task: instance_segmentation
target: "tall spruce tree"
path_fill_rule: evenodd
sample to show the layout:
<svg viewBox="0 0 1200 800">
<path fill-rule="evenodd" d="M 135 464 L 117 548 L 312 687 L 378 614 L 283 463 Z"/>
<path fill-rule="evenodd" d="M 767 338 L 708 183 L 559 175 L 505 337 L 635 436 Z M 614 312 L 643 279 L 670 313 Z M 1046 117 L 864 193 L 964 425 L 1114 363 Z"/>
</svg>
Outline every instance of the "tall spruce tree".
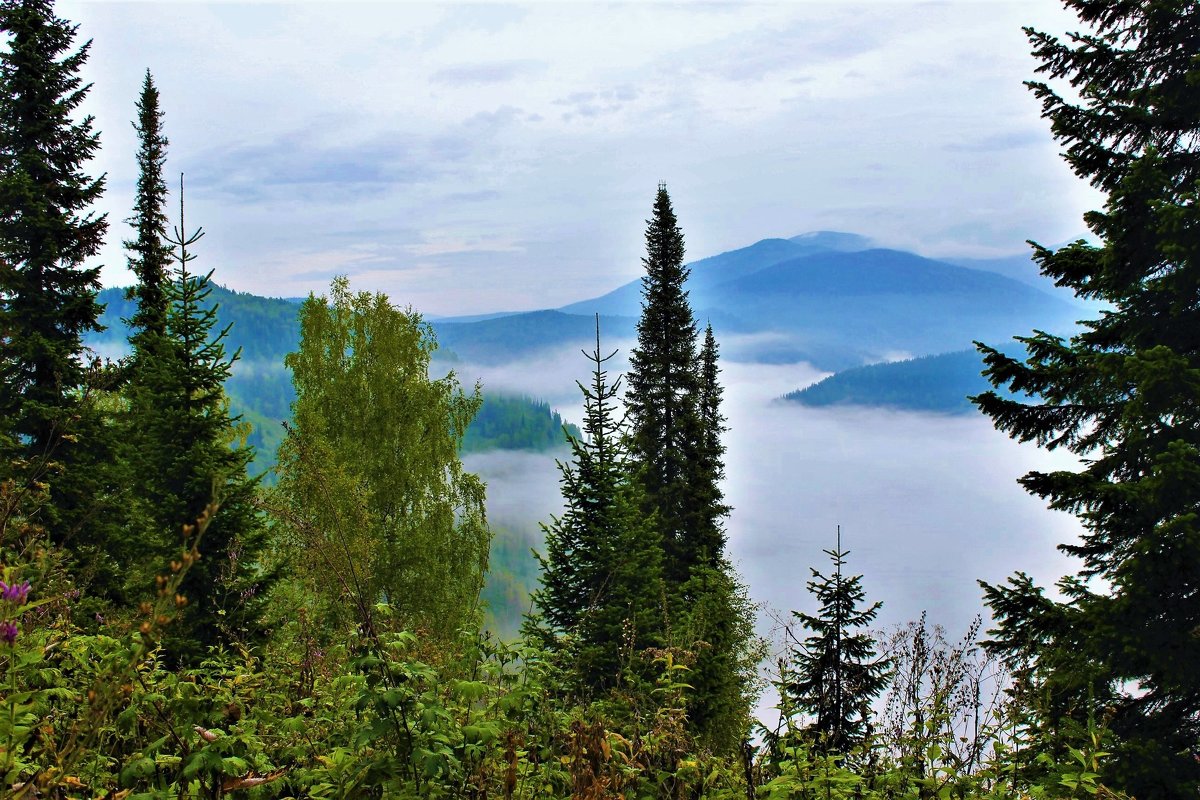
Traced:
<svg viewBox="0 0 1200 800">
<path fill-rule="evenodd" d="M 625 398 L 630 425 L 631 460 L 643 485 L 646 513 L 654 517 L 663 550 L 663 577 L 671 624 L 671 641 L 694 654 L 687 682 L 693 687 L 687 702 L 690 728 L 707 746 L 729 752 L 739 744 L 747 727 L 756 640 L 753 631 L 753 608 L 724 553 L 724 519 L 727 514 L 719 484 L 723 471 L 721 396 L 716 339 L 707 331 L 705 349 L 698 353 L 696 325 L 684 285 L 690 271 L 684 264 L 684 242 L 665 185 L 660 184 L 646 229 L 642 309 Z"/>
<path fill-rule="evenodd" d="M 163 113 L 160 109 L 160 96 L 148 69 L 136 107 L 138 117 L 133 123 L 139 142 L 137 161 L 139 172 L 137 181 L 133 216 L 128 220 L 135 232 L 134 238 L 123 242 L 128 254 L 128 266 L 138 280 L 127 292 L 128 298 L 137 300 L 137 310 L 128 323 L 131 329 L 135 357 L 150 346 L 148 339 L 165 335 L 169 307 L 167 286 L 171 261 L 171 246 L 168 242 L 167 189 L 163 172 L 168 141 L 163 131 Z"/>
<path fill-rule="evenodd" d="M 70 547 L 74 577 L 90 591 L 75 607 L 81 620 L 89 620 L 112 599 L 119 599 L 124 558 L 129 552 L 124 534 L 123 470 L 113 427 L 105 417 L 103 391 L 114 386 L 117 372 L 103 367 L 84 351 L 83 336 L 98 329 L 99 267 L 86 265 L 102 246 L 107 220 L 90 209 L 103 193 L 104 179 L 88 177 L 85 167 L 100 145 L 91 117 L 77 113 L 89 90 L 78 75 L 87 58 L 90 42 L 73 47 L 77 27 L 56 16 L 48 0 L 8 0 L 0 4 L 0 24 L 6 48 L 0 55 L 0 449 L 0 470 L 19 480 L 49 480 L 53 487 L 48 504 L 38 512 L 54 543 Z"/>
<path fill-rule="evenodd" d="M 609 384 L 604 364 L 616 354 L 602 356 L 598 319 L 596 349 L 584 354 L 593 365 L 591 387 L 576 382 L 584 397 L 583 439 L 570 436 L 571 463 L 559 463 L 565 512 L 544 529 L 546 554 L 542 560 L 541 588 L 535 595 L 536 606 L 551 629 L 551 646 L 561 646 L 563 633 L 571 644 L 569 666 L 577 677 L 581 695 L 595 697 L 616 686 L 627 669 L 639 651 L 663 645 L 661 554 L 657 531 L 642 510 L 642 490 L 630 463 L 624 440 L 623 420 L 616 417 L 620 378 Z"/>
<path fill-rule="evenodd" d="M 130 385 L 131 407 L 137 410 L 146 448 L 139 462 L 145 471 L 138 479 L 157 544 L 151 555 L 164 564 L 190 546 L 187 530 L 214 502 L 218 507 L 198 548 L 202 557 L 187 573 L 181 589 L 188 602 L 168 632 L 167 649 L 175 661 L 194 661 L 210 646 L 256 643 L 266 637 L 260 615 L 272 576 L 263 571 L 259 556 L 265 547 L 265 526 L 253 503 L 258 481 L 246 473 L 254 452 L 244 444 L 238 418 L 231 417 L 223 386 L 238 355 L 227 356 L 223 342 L 230 328 L 218 328 L 217 306 L 210 302 L 212 273 L 194 274 L 189 266 L 196 256 L 190 249 L 203 235 L 202 228 L 189 235 L 185 226 L 182 177 L 180 185 L 180 223 L 169 239 L 174 248 L 174 275 L 163 288 L 169 304 L 161 343 L 138 366 L 139 379 Z"/>
<path fill-rule="evenodd" d="M 720 383 L 719 350 L 711 324 L 707 324 L 699 357 L 699 387 L 698 408 L 700 419 L 700 445 L 698 455 L 692 462 L 692 476 L 690 484 L 696 495 L 700 511 L 692 537 L 693 545 L 700 553 L 700 561 L 710 568 L 718 568 L 723 558 L 726 540 L 724 522 L 730 510 L 724 499 L 721 483 L 725 476 L 724 461 L 725 447 L 721 436 L 727 430 L 721 407 L 723 389 Z"/>
<path fill-rule="evenodd" d="M 1020 339 L 1029 353 L 1023 362 L 981 345 L 993 384 L 1035 394 L 1038 402 L 1018 402 L 989 391 L 974 400 L 1001 430 L 1022 441 L 1069 449 L 1083 460 L 1078 471 L 1031 472 L 1020 479 L 1025 488 L 1058 509 L 1078 514 L 1086 530 L 1079 541 L 1059 548 L 1082 561 L 1079 573 L 1059 582 L 1062 600 L 1051 599 L 1023 573 L 1001 586 L 984 586 L 997 623 L 992 644 L 1016 662 L 1026 660 L 1045 704 L 1037 710 L 1045 748 L 1062 748 L 1092 720 L 1106 721 L 1114 737 L 1103 780 L 1140 798 L 1196 797 L 1200 779 L 1200 550 L 1200 306 L 1200 206 L 1200 93 L 1200 17 L 1193 2 L 1067 0 L 1089 30 L 1063 40 L 1027 28 L 1042 74 L 1071 84 L 1065 97 L 1047 81 L 1030 83 L 1072 168 L 1108 195 L 1104 210 L 1086 214 L 1087 225 L 1103 243 L 1095 248 L 1080 241 L 1053 252 L 1034 245 L 1042 272 L 1081 296 L 1104 303 L 1109 309 L 1068 340 L 1038 332 Z"/>
<path fill-rule="evenodd" d="M 167 189 L 163 174 L 167 146 L 158 92 L 148 69 L 136 104 L 137 118 L 132 122 L 140 143 L 136 156 L 138 175 L 132 216 L 126 220 L 133 227 L 134 237 L 123 242 L 128 264 L 137 281 L 126 290 L 126 297 L 136 302 L 134 313 L 125 321 L 129 327 L 132 355 L 125 370 L 126 413 L 120 416 L 121 462 L 127 466 L 129 528 L 118 557 L 126 566 L 126 582 L 134 593 L 142 591 L 149 574 L 157 571 L 177 541 L 176 529 L 183 521 L 172 517 L 186 512 L 176 507 L 179 497 L 166 497 L 160 469 L 166 453 L 176 454 L 180 443 L 159 439 L 170 427 L 161 422 L 176 403 L 174 395 L 179 389 L 170 367 L 180 356 L 180 344 L 168 335 L 168 324 L 172 311 L 172 298 L 178 296 L 178 287 L 171 287 L 172 248 L 169 239 L 166 205 Z"/>
<path fill-rule="evenodd" d="M 846 754 L 864 739 L 871 703 L 887 685 L 887 662 L 877 654 L 875 640 L 866 628 L 876 618 L 881 602 L 862 608 L 865 593 L 861 585 L 861 575 L 845 576 L 842 571 L 849 552 L 842 549 L 839 525 L 837 547 L 824 551 L 834 563 L 834 572 L 827 576 L 814 568 L 807 587 L 820 605 L 816 615 L 793 611 L 793 616 L 810 635 L 789 647 L 788 660 L 783 665 L 779 685 L 781 715 L 788 723 L 797 712 L 807 714 L 812 720 L 803 730 L 818 752 Z"/>
<path fill-rule="evenodd" d="M 664 578 L 670 587 L 680 587 L 690 579 L 693 566 L 719 554 L 704 552 L 695 538 L 706 510 L 691 480 L 699 467 L 704 435 L 700 407 L 701 384 L 695 323 L 684 285 L 690 271 L 684 264 L 684 241 L 665 185 L 660 184 L 645 234 L 647 254 L 643 259 L 644 267 L 642 313 L 637 326 L 637 344 L 631 353 L 626 404 L 630 425 L 630 449 L 640 468 L 648 510 L 655 513 L 664 551 Z"/>
<path fill-rule="evenodd" d="M 733 753 L 743 744 L 752 723 L 750 712 L 760 689 L 756 671 L 765 654 L 764 644 L 754 631 L 756 607 L 740 577 L 728 559 L 722 557 L 716 565 L 701 564 L 695 568 L 687 584 L 668 591 L 668 599 L 675 604 L 671 641 L 690 651 L 694 657 L 685 678 L 691 688 L 687 701 L 688 725 L 704 746 L 716 752 Z"/>
<path fill-rule="evenodd" d="M 83 170 L 100 144 L 91 116 L 73 118 L 87 92 L 78 74 L 87 57 L 90 42 L 72 50 L 76 27 L 55 16 L 49 0 L 8 0 L 0 6 L 0 25 L 9 46 L 0 56 L 0 411 L 7 427 L 23 439 L 27 455 L 70 461 L 62 445 L 79 403 L 77 390 L 85 379 L 82 336 L 98 328 L 99 268 L 83 265 L 99 251 L 107 226 L 105 217 L 88 210 L 103 194 L 103 178 L 92 179 Z"/>
</svg>

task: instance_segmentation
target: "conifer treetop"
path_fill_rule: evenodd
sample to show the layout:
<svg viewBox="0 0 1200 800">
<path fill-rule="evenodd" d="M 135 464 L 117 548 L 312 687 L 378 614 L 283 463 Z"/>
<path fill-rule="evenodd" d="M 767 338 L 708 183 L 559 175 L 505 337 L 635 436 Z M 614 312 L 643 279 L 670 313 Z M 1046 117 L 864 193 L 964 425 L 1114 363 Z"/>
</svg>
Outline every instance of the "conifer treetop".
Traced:
<svg viewBox="0 0 1200 800">
<path fill-rule="evenodd" d="M 834 570 L 829 576 L 811 567 L 812 578 L 806 586 L 819 605 L 816 615 L 793 611 L 793 617 L 810 634 L 790 648 L 790 661 L 784 665 L 779 686 L 782 709 L 786 719 L 798 711 L 813 717 L 806 730 L 820 751 L 845 754 L 863 738 L 872 700 L 885 689 L 889 662 L 877 654 L 875 638 L 866 629 L 875 619 L 883 603 L 877 602 L 862 608 L 865 597 L 860 575 L 846 576 L 843 571 L 849 551 L 842 549 L 839 524 L 835 549 L 822 551 L 833 561 Z"/>
<path fill-rule="evenodd" d="M 135 332 L 145 331 L 159 336 L 165 332 L 167 309 L 166 285 L 171 257 L 171 245 L 168 240 L 168 221 L 166 213 L 167 188 L 163 173 L 168 140 L 163 131 L 163 112 L 160 107 L 160 96 L 151 74 L 147 69 L 136 106 L 137 118 L 132 124 L 138 136 L 139 148 L 136 158 L 139 170 L 133 214 L 127 221 L 133 227 L 134 238 L 124 241 L 129 267 L 136 277 L 137 283 L 127 291 L 127 296 L 138 301 L 137 311 L 129 322 Z M 140 342 L 135 335 L 135 350 Z"/>
<path fill-rule="evenodd" d="M 84 379 L 82 336 L 98 328 L 99 267 L 83 265 L 100 250 L 107 227 L 106 218 L 90 209 L 103 193 L 104 177 L 90 178 L 84 168 L 100 146 L 92 116 L 75 117 L 88 91 L 78 74 L 87 57 L 90 42 L 71 50 L 77 28 L 54 15 L 51 3 L 37 0 L 11 0 L 0 5 L 0 27 L 8 46 L 0 55 L 0 213 L 0 318 L 5 334 L 0 356 L 0 412 L 17 421 L 17 430 L 29 437 L 34 451 L 47 452 L 62 434 L 65 411 L 73 405 L 72 392 Z"/>
</svg>

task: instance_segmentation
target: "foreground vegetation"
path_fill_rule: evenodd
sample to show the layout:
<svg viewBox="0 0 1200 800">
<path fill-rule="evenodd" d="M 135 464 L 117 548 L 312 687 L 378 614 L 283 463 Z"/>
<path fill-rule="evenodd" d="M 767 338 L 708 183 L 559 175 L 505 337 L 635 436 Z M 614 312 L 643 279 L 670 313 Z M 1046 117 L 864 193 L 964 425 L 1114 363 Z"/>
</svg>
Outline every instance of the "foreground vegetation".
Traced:
<svg viewBox="0 0 1200 800">
<path fill-rule="evenodd" d="M 98 326 L 98 271 L 88 266 L 108 228 L 90 209 L 104 188 L 83 169 L 99 143 L 90 119 L 72 116 L 87 92 L 77 73 L 88 53 L 46 0 L 9 0 L 0 9 L 9 49 L 0 56 L 0 413 L 0 792 L 9 797 L 259 797 L 890 798 L 1195 797 L 1200 787 L 1200 563 L 1197 274 L 1196 56 L 1198 18 L 1188 4 L 1069 2 L 1097 33 L 1066 43 L 1029 32 L 1047 73 L 1074 80 L 1085 105 L 1073 106 L 1044 84 L 1033 84 L 1074 168 L 1109 194 L 1108 206 L 1088 219 L 1105 244 L 1036 251 L 1044 272 L 1113 308 L 1070 341 L 1035 332 L 1022 362 L 981 344 L 991 383 L 1037 400 L 988 391 L 974 401 L 1007 433 L 1082 456 L 1081 472 L 1030 473 L 1026 488 L 1084 519 L 1080 575 L 1063 579 L 1057 600 L 1022 574 L 985 590 L 997 624 L 981 646 L 978 624 L 958 642 L 920 620 L 884 639 L 869 630 L 879 604 L 869 603 L 839 541 L 808 583 L 819 610 L 791 617 L 783 656 L 768 677 L 779 699 L 777 724 L 754 722 L 763 653 L 745 588 L 725 556 L 720 359 L 714 333 L 698 329 L 686 297 L 683 237 L 662 184 L 647 223 L 643 311 L 620 418 L 599 329 L 584 395 L 586 421 L 561 469 L 565 514 L 548 522 L 539 589 L 515 645 L 482 634 L 479 598 L 491 550 L 482 483 L 460 464 L 459 449 L 483 399 L 451 375 L 430 378 L 435 339 L 418 314 L 338 281 L 300 306 L 300 345 L 286 360 L 296 390 L 272 488 L 251 474 L 246 424 L 231 413 L 225 386 L 233 371 L 206 274 L 193 268 L 203 231 L 185 225 L 182 180 L 177 224 L 167 226 L 163 117 L 149 72 L 136 107 L 140 174 L 127 254 L 135 275 L 129 358 L 112 364 L 86 359 L 82 339 Z"/>
<path fill-rule="evenodd" d="M 340 630 L 316 629 L 304 607 L 280 620 L 270 646 L 257 650 L 218 646 L 194 667 L 166 670 L 159 637 L 172 620 L 181 573 L 171 573 L 149 606 L 92 634 L 71 623 L 72 601 L 77 595 L 48 550 L 21 565 L 31 587 L 20 614 L 20 631 L 5 647 L 0 763 L 9 795 L 24 797 L 221 797 L 425 797 L 868 798 L 1082 796 L 1095 790 L 1100 731 L 1060 765 L 1029 756 L 1042 777 L 1030 783 L 1019 759 L 1037 751 L 1017 702 L 977 710 L 963 698 L 988 682 L 994 665 L 968 644 L 949 645 L 921 627 L 904 632 L 892 650 L 905 675 L 874 732 L 845 755 L 824 754 L 805 736 L 799 716 L 769 737 L 770 744 L 719 754 L 697 746 L 686 725 L 688 654 L 666 648 L 652 657 L 653 687 L 647 692 L 633 688 L 646 671 L 634 664 L 605 698 L 584 705 L 570 701 L 569 661 L 531 645 L 507 646 L 467 630 L 440 645 L 400 629 L 391 608 L 348 596 L 356 617 Z M 6 542 L 35 544 L 38 535 L 19 515 L 7 516 Z"/>
</svg>

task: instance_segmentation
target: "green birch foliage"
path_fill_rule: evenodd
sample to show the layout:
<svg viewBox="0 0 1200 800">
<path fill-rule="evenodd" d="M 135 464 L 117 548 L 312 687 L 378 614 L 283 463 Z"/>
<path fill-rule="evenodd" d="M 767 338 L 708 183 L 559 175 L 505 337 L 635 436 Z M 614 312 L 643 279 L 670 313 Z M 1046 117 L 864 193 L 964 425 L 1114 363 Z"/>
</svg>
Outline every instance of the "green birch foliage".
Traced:
<svg viewBox="0 0 1200 800">
<path fill-rule="evenodd" d="M 72 50 L 76 27 L 54 16 L 52 4 L 44 0 L 9 0 L 0 5 L 0 25 L 9 46 L 0 56 L 0 328 L 0 416 L 28 443 L 27 453 L 38 456 L 50 453 L 64 461 L 63 436 L 79 403 L 77 390 L 85 379 L 81 337 L 98 328 L 99 267 L 84 267 L 84 262 L 99 251 L 107 226 L 106 218 L 88 210 L 102 195 L 104 178 L 92 179 L 83 170 L 100 145 L 91 117 L 73 119 L 87 92 L 78 74 L 87 57 L 90 42 Z"/>
<path fill-rule="evenodd" d="M 617 417 L 616 400 L 621 380 L 609 383 L 604 364 L 615 353 L 602 357 L 598 329 L 596 349 L 587 356 L 593 365 L 591 387 L 577 382 L 584 398 L 583 438 L 569 436 L 571 463 L 559 463 L 565 512 L 544 527 L 546 556 L 542 557 L 541 589 L 534 595 L 537 608 L 551 629 L 551 646 L 560 649 L 569 641 L 570 661 L 580 697 L 599 697 L 617 685 L 630 658 L 648 648 L 662 646 L 663 614 L 662 552 L 652 520 L 642 513 L 642 491 L 626 451 L 623 420 Z"/>
<path fill-rule="evenodd" d="M 793 616 L 809 634 L 802 643 L 797 641 L 790 646 L 779 684 L 782 716 L 787 720 L 797 713 L 804 713 L 812 719 L 806 730 L 814 748 L 821 753 L 847 754 L 864 739 L 873 701 L 888 684 L 888 662 L 877 654 L 875 640 L 867 628 L 874 620 L 882 603 L 878 602 L 863 608 L 865 594 L 861 584 L 861 575 L 845 576 L 842 571 L 848 551 L 841 550 L 840 542 L 836 549 L 824 551 L 834 563 L 834 574 L 826 576 L 814 568 L 807 587 L 820 605 L 816 615 L 793 611 Z"/>
<path fill-rule="evenodd" d="M 1027 29 L 1047 81 L 1067 80 L 1072 88 L 1062 93 L 1050 83 L 1030 82 L 1072 169 L 1108 195 L 1104 209 L 1084 216 L 1102 246 L 1074 243 L 1055 252 L 1034 246 L 1044 275 L 1109 308 L 1069 341 L 1040 332 L 1019 339 L 1029 351 L 1023 362 L 981 345 L 993 384 L 1038 395 L 1043 402 L 1026 404 L 987 392 L 974 400 L 999 428 L 1018 440 L 1067 450 L 1082 458 L 1081 469 L 1028 473 L 1020 482 L 1054 508 L 1077 514 L 1086 529 L 1080 541 L 1060 548 L 1081 560 L 1079 573 L 1059 582 L 1062 601 L 1051 599 L 1023 573 L 1001 586 L 984 586 L 995 617 L 994 646 L 1016 664 L 1030 658 L 1036 694 L 1045 698 L 1036 718 L 1048 748 L 1063 751 L 1063 738 L 1100 719 L 1115 737 L 1104 780 L 1142 799 L 1195 796 L 1200 780 L 1200 571 L 1200 315 L 1200 222 L 1196 206 L 1200 165 L 1200 17 L 1194 3 L 1163 0 L 1139 4 L 1074 0 L 1066 3 L 1088 29 L 1065 40 Z"/>
<path fill-rule="evenodd" d="M 352 293 L 345 277 L 334 280 L 329 297 L 309 296 L 300 309 L 301 341 L 299 350 L 285 358 L 295 383 L 294 422 L 279 453 L 281 519 L 309 552 L 296 564 L 311 586 L 336 606 L 339 594 L 351 589 L 362 602 L 387 601 L 406 626 L 423 628 L 440 637 L 449 637 L 462 625 L 474 619 L 488 559 L 490 536 L 484 509 L 484 486 L 476 476 L 463 470 L 456 450 L 481 401 L 478 388 L 466 395 L 452 373 L 438 380 L 429 379 L 429 362 L 437 343 L 417 312 L 394 308 L 384 294 Z M 322 484 L 327 473 L 348 490 L 337 494 L 308 494 Z M 360 519 L 359 529 L 331 528 L 329 522 Z M 361 553 L 366 557 L 326 561 L 326 553 Z M 314 497 L 325 507 L 312 511 L 306 507 Z"/>
</svg>

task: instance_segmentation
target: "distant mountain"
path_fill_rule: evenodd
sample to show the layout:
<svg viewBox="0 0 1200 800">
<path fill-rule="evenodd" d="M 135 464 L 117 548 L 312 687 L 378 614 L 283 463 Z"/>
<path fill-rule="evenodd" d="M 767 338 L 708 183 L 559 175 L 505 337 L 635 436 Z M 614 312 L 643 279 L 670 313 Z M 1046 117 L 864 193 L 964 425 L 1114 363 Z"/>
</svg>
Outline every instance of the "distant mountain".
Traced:
<svg viewBox="0 0 1200 800">
<path fill-rule="evenodd" d="M 577 438 L 581 436 L 579 428 L 573 424 L 564 423 L 560 415 L 545 402 L 525 395 L 518 396 L 488 393 L 484 396 L 484 400 L 463 441 L 462 452 L 468 453 L 499 449 L 510 450 L 543 451 L 564 447 L 567 443 L 564 431 Z"/>
<path fill-rule="evenodd" d="M 845 369 L 896 351 L 927 355 L 968 346 L 975 339 L 999 344 L 1036 326 L 1055 332 L 1070 330 L 1079 316 L 1079 308 L 1031 287 L 992 273 L 970 270 L 899 251 L 877 249 L 851 253 L 819 253 L 770 266 L 747 277 L 716 286 L 711 297 L 726 313 L 756 322 L 758 329 L 790 334 L 795 348 L 810 362 L 825 368 Z"/>
<path fill-rule="evenodd" d="M 858 234 L 834 231 L 814 231 L 791 237 L 788 241 L 810 248 L 813 252 L 820 251 L 842 251 L 846 252 L 866 250 L 876 246 L 873 240 Z"/>
<path fill-rule="evenodd" d="M 470 315 L 454 315 L 450 316 L 432 315 L 424 316 L 425 320 L 433 324 L 450 323 L 468 323 L 488 320 L 525 313 L 519 312 L 493 312 Z"/>
<path fill-rule="evenodd" d="M 824 369 L 839 370 L 879 359 L 890 352 L 937 353 L 964 347 L 977 339 L 1000 343 L 1035 326 L 1055 332 L 1069 332 L 1082 314 L 1078 305 L 1010 277 L 899 251 L 873 247 L 870 241 L 854 234 L 824 231 L 786 239 L 765 239 L 751 246 L 693 262 L 687 288 L 698 320 L 711 322 L 722 339 L 724 354 L 743 360 L 774 362 L 808 361 Z M 640 307 L 640 281 L 634 281 L 603 296 L 562 307 L 561 311 L 576 314 L 595 312 L 636 316 Z M 1054 288 L 1043 279 L 1043 288 Z"/>
<path fill-rule="evenodd" d="M 977 339 L 1000 343 L 1035 326 L 1055 332 L 1069 332 L 1082 314 L 1079 305 L 1004 275 L 878 247 L 863 236 L 835 231 L 819 231 L 789 238 L 764 239 L 750 246 L 692 262 L 687 287 L 698 322 L 711 322 L 720 337 L 725 355 L 738 360 L 781 363 L 807 361 L 825 369 L 838 370 L 877 360 L 892 352 L 937 353 L 964 347 Z M 598 297 L 547 310 L 485 318 L 444 320 L 436 323 L 441 341 L 465 359 L 495 363 L 525 358 L 545 348 L 590 341 L 593 315 L 602 314 L 602 334 L 613 339 L 632 335 L 641 304 L 640 278 Z M 1043 279 L 1042 288 L 1055 288 Z"/>
<path fill-rule="evenodd" d="M 234 322 L 225 345 L 231 351 L 241 349 L 244 370 L 246 365 L 267 361 L 282 368 L 282 355 L 295 350 L 299 340 L 298 303 L 291 299 L 267 298 L 214 285 L 210 300 L 220 306 L 218 316 L 222 326 Z M 123 287 L 102 290 L 98 299 L 106 307 L 99 322 L 108 329 L 89 338 L 89 345 L 103 353 L 127 351 L 128 330 L 123 320 L 132 317 L 136 302 L 126 299 Z"/>
<path fill-rule="evenodd" d="M 820 252 L 849 252 L 869 249 L 872 245 L 870 240 L 856 234 L 828 231 L 805 233 L 788 239 L 769 238 L 746 247 L 698 260 L 688 264 L 691 274 L 686 287 L 692 295 L 694 309 L 698 307 L 697 300 L 713 288 L 723 283 L 750 275 L 771 265 Z M 641 293 L 641 280 L 637 279 L 603 296 L 560 307 L 561 312 L 576 314 L 609 314 L 636 317 L 640 315 Z M 701 302 L 705 307 L 711 303 Z"/>
<path fill-rule="evenodd" d="M 961 350 L 977 339 L 999 346 L 1035 327 L 1055 333 L 1071 333 L 1077 319 L 1091 314 L 1075 303 L 999 273 L 876 247 L 870 240 L 852 233 L 820 231 L 787 238 L 764 239 L 750 246 L 693 262 L 687 286 L 698 322 L 714 325 L 725 357 L 743 361 L 786 363 L 807 361 L 822 369 L 838 371 L 885 359 L 894 352 L 922 355 Z M 588 345 L 594 341 L 597 312 L 604 341 L 616 343 L 634 336 L 641 299 L 641 280 L 633 281 L 607 294 L 557 309 L 440 319 L 431 322 L 440 343 L 439 360 L 493 365 L 537 359 L 546 349 Z M 268 299 L 217 288 L 212 298 L 221 305 L 221 321 L 235 321 L 228 344 L 243 351 L 227 389 L 248 417 L 276 421 L 287 418 L 293 392 L 281 359 L 297 346 L 299 335 L 295 299 Z M 133 313 L 121 290 L 107 290 L 101 299 L 110 305 L 103 321 L 112 328 L 89 342 L 102 354 L 115 355 L 126 347 L 121 319 Z"/>
<path fill-rule="evenodd" d="M 981 374 L 984 367 L 980 354 L 972 349 L 894 362 L 872 364 L 839 372 L 803 389 L 786 394 L 782 399 L 814 407 L 843 406 L 865 406 L 953 414 L 975 413 L 975 406 L 966 399 L 993 388 Z"/>
<path fill-rule="evenodd" d="M 945 262 L 970 269 L 995 273 L 1032 286 L 1051 292 L 1055 290 L 1054 284 L 1040 273 L 1040 268 L 1029 253 L 997 258 L 965 258 L 949 257 L 941 259 Z"/>
<path fill-rule="evenodd" d="M 1052 280 L 1041 274 L 1039 265 L 1034 261 L 1030 252 L 997 258 L 946 258 L 941 260 L 970 269 L 995 273 L 1037 288 L 1086 310 L 1086 314 L 1089 318 L 1095 315 L 1104 306 L 1097 301 L 1077 298 L 1071 289 L 1055 285 Z M 1064 243 L 1050 247 L 1054 249 L 1066 245 Z"/>
</svg>

